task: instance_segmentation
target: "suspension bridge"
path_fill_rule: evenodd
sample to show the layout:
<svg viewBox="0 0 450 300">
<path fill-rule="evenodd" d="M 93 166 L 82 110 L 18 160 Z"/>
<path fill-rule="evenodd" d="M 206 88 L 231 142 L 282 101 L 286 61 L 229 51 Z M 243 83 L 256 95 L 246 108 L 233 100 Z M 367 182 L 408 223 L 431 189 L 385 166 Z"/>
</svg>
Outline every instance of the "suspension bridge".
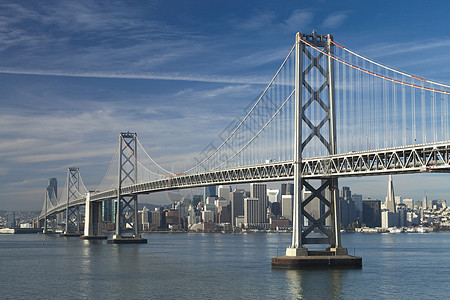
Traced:
<svg viewBox="0 0 450 300">
<path fill-rule="evenodd" d="M 450 168 L 449 149 L 450 145 L 449 102 L 450 86 L 399 71 L 369 59 L 336 42 L 331 35 L 319 35 L 314 32 L 310 34 L 297 33 L 294 44 L 272 79 L 245 116 L 227 134 L 220 145 L 207 153 L 189 169 L 175 173 L 169 171 L 155 161 L 134 133 L 126 132 L 120 133 L 117 148 L 104 179 L 96 190 L 89 193 L 82 180 L 78 168 L 69 168 L 65 190 L 58 200 L 47 193 L 39 222 L 47 231 L 47 224 L 58 213 L 65 211 L 67 233 L 79 231 L 79 206 L 86 205 L 84 237 L 89 238 L 103 238 L 101 230 L 101 201 L 117 199 L 116 230 L 111 242 L 124 240 L 124 230 L 127 225 L 133 229 L 133 235 L 126 240 L 141 241 L 137 224 L 137 195 L 156 192 L 213 185 L 293 180 L 295 184 L 294 194 L 292 243 L 285 253 L 289 257 L 308 256 L 307 244 L 324 244 L 332 255 L 347 255 L 347 250 L 341 246 L 339 226 L 338 177 L 431 172 L 448 172 Z M 322 216 L 315 218 L 304 209 L 314 199 L 319 199 L 327 208 Z M 312 195 L 302 200 L 303 189 L 310 190 Z M 332 218 L 331 226 L 324 226 L 325 218 Z M 309 219 L 309 226 L 304 226 L 303 218 Z M 111 170 L 113 166 L 118 166 L 118 173 Z M 319 231 L 320 237 L 312 233 Z"/>
</svg>

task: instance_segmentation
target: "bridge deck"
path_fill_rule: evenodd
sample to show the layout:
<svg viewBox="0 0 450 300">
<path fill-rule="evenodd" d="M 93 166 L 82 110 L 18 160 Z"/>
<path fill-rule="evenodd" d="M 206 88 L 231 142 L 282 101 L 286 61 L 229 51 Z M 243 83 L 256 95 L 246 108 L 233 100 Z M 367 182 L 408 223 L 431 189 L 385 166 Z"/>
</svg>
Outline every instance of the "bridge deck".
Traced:
<svg viewBox="0 0 450 300">
<path fill-rule="evenodd" d="M 309 179 L 317 179 L 331 177 L 373 176 L 390 174 L 432 172 L 450 172 L 450 141 L 445 142 L 415 145 L 410 146 L 360 152 L 353 152 L 344 154 L 302 159 L 302 178 Z M 294 163 L 290 161 L 241 167 L 168 177 L 163 179 L 140 183 L 127 186 L 121 188 L 121 195 L 143 194 L 178 189 L 200 187 L 223 184 L 235 184 L 257 182 L 282 181 L 292 180 L 294 176 Z M 91 194 L 90 201 L 103 201 L 117 197 L 118 192 L 117 188 L 105 191 Z M 66 209 L 65 203 L 48 211 L 47 216 Z M 69 206 L 85 205 L 85 198 L 83 197 L 70 202 Z"/>
</svg>

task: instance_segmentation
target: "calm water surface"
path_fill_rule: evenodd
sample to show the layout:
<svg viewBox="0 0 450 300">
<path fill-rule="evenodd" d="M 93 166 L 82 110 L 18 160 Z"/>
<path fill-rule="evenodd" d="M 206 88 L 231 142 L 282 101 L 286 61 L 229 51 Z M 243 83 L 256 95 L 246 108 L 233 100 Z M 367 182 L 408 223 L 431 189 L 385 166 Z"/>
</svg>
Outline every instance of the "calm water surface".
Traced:
<svg viewBox="0 0 450 300">
<path fill-rule="evenodd" d="M 450 233 L 430 233 L 423 234 L 346 234 L 342 236 L 343 244 L 350 252 L 363 257 L 363 268 L 358 270 L 276 270 L 271 268 L 271 257 L 284 254 L 285 249 L 290 243 L 290 234 L 143 234 L 149 240 L 147 245 L 108 245 L 105 241 L 95 242 L 49 235 L 0 235 L 0 299 L 25 299 L 38 298 L 59 299 L 206 299 L 414 299 L 448 299 L 450 294 Z"/>
</svg>

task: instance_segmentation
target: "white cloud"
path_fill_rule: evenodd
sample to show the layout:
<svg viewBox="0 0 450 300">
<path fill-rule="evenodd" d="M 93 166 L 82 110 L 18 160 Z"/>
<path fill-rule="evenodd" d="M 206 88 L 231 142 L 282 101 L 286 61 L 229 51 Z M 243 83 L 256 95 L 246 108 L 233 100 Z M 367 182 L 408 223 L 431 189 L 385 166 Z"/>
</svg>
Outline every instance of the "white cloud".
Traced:
<svg viewBox="0 0 450 300">
<path fill-rule="evenodd" d="M 312 22 L 313 18 L 313 13 L 311 10 L 305 9 L 303 10 L 296 10 L 283 22 L 280 25 L 284 30 L 297 32 L 302 30 L 301 29 L 305 27 L 306 27 Z"/>
<path fill-rule="evenodd" d="M 340 11 L 342 12 L 337 12 L 333 13 L 326 18 L 323 22 L 321 27 L 333 29 L 336 29 L 341 26 L 348 17 L 349 13 L 348 11 Z"/>
<path fill-rule="evenodd" d="M 367 53 L 372 57 L 382 57 L 401 54 L 410 53 L 421 53 L 427 50 L 434 50 L 442 47 L 447 48 L 450 44 L 450 39 L 441 39 L 437 40 L 424 40 L 419 43 L 417 41 L 396 43 L 376 43 L 362 49 L 360 53 Z"/>
<path fill-rule="evenodd" d="M 236 28 L 237 27 L 244 30 L 253 31 L 257 31 L 262 30 L 268 28 L 272 25 L 275 18 L 275 14 L 272 12 L 261 12 L 263 13 L 258 13 L 252 17 L 248 19 L 241 22 L 235 20 L 232 24 L 236 24 Z"/>
<path fill-rule="evenodd" d="M 139 73 L 117 72 L 84 72 L 62 71 L 34 70 L 0 69 L 0 73 L 5 74 L 35 75 L 40 76 L 76 77 L 89 78 L 125 79 L 136 79 L 159 80 L 184 81 L 206 82 L 213 83 L 231 83 L 254 84 L 267 84 L 269 79 L 262 76 L 223 76 L 192 74 L 166 73 Z"/>
</svg>

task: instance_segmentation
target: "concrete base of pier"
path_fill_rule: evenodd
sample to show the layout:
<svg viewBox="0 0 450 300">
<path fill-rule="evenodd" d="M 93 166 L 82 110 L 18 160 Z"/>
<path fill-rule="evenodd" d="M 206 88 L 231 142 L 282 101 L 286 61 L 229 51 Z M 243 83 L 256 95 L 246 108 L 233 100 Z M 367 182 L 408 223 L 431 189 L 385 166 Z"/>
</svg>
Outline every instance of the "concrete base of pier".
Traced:
<svg viewBox="0 0 450 300">
<path fill-rule="evenodd" d="M 113 238 L 107 240 L 107 243 L 110 244 L 145 244 L 147 243 L 147 239 L 141 238 L 139 235 L 138 237 L 136 236 L 127 237 L 119 236 L 114 235 Z"/>
<path fill-rule="evenodd" d="M 89 240 L 102 240 L 107 239 L 107 236 L 100 235 L 90 236 L 83 235 L 79 237 L 82 239 Z"/>
<path fill-rule="evenodd" d="M 61 232 L 60 237 L 80 237 L 82 234 L 78 232 L 74 232 L 76 233 L 62 233 Z"/>
<path fill-rule="evenodd" d="M 340 255 L 333 251 L 308 251 L 308 255 L 296 256 L 290 256 L 272 257 L 272 268 L 296 269 L 327 268 L 362 268 L 362 258 L 360 257 L 352 256 L 344 254 Z"/>
</svg>

